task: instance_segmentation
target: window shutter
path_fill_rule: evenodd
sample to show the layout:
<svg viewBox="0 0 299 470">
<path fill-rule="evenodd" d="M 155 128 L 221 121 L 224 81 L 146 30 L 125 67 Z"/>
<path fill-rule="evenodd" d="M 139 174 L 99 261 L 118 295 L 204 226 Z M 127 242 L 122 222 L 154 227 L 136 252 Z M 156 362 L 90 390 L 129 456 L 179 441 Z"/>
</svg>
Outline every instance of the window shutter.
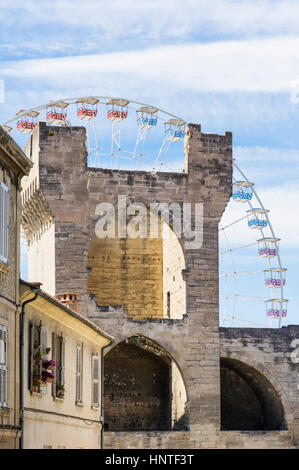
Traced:
<svg viewBox="0 0 299 470">
<path fill-rule="evenodd" d="M 59 337 L 60 345 L 60 376 L 61 384 L 64 385 L 64 376 L 65 358 L 65 341 L 62 335 Z"/>
<path fill-rule="evenodd" d="M 56 335 L 53 331 L 52 336 L 52 358 L 56 363 L 58 366 L 56 359 Z M 56 397 L 56 384 L 58 367 L 56 365 L 56 371 L 54 374 L 54 379 L 52 383 L 52 396 L 55 397 Z"/>
<path fill-rule="evenodd" d="M 7 407 L 7 328 L 2 326 L 0 326 L 0 407 Z"/>
<path fill-rule="evenodd" d="M 33 356 L 34 352 L 34 324 L 31 322 L 29 322 L 29 342 L 28 361 L 28 387 L 30 391 L 32 390 L 33 380 L 33 366 L 34 360 Z"/>
<path fill-rule="evenodd" d="M 96 355 L 92 355 L 92 366 L 91 370 L 92 382 L 92 391 L 91 389 L 92 395 L 92 406 L 99 406 L 99 357 Z"/>
<path fill-rule="evenodd" d="M 45 327 L 41 326 L 40 329 L 40 340 L 41 352 L 44 360 L 45 359 L 47 358 L 46 350 L 48 347 L 48 329 Z"/>
<path fill-rule="evenodd" d="M 81 402 L 81 391 L 82 383 L 81 385 L 82 369 L 82 350 L 81 346 L 77 345 L 76 352 L 76 400 L 77 402 Z"/>
<path fill-rule="evenodd" d="M 8 199 L 9 188 L 0 180 L 0 258 L 3 262 L 7 263 L 8 259 L 8 214 L 9 208 Z"/>
</svg>

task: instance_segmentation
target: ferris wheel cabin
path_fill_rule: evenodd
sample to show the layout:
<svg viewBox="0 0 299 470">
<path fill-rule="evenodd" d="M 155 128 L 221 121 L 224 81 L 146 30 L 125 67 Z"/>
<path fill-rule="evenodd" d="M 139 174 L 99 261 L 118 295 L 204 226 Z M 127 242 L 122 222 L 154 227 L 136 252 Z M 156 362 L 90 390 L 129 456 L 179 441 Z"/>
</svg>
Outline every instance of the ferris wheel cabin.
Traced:
<svg viewBox="0 0 299 470">
<path fill-rule="evenodd" d="M 271 299 L 266 301 L 266 313 L 268 318 L 273 319 L 283 318 L 287 316 L 287 304 L 288 300 L 284 299 Z"/>
<path fill-rule="evenodd" d="M 252 189 L 253 183 L 252 183 L 245 181 L 237 181 L 232 185 L 234 186 L 233 199 L 236 202 L 241 202 L 243 203 L 248 201 L 252 199 L 253 194 Z"/>
<path fill-rule="evenodd" d="M 264 270 L 265 282 L 265 286 L 269 288 L 278 288 L 285 285 L 285 274 L 287 270 L 286 268 L 271 268 Z"/>
<path fill-rule="evenodd" d="M 90 97 L 86 98 L 83 98 L 79 100 L 76 101 L 77 105 L 77 118 L 81 120 L 89 121 L 97 116 L 97 103 L 100 101 L 96 98 Z"/>
<path fill-rule="evenodd" d="M 36 119 L 39 114 L 40 113 L 36 111 L 32 111 L 24 112 L 24 110 L 20 110 L 16 115 L 21 114 L 23 115 L 19 118 L 21 119 L 17 121 L 17 123 L 16 127 L 18 132 L 23 133 L 28 133 L 26 134 L 32 133 L 33 129 L 35 128 L 37 124 L 37 120 Z"/>
<path fill-rule="evenodd" d="M 267 218 L 266 217 L 266 213 L 270 212 L 269 210 L 260 208 L 254 208 L 247 211 L 248 217 L 248 227 L 252 229 L 258 229 L 265 228 L 268 224 Z"/>
<path fill-rule="evenodd" d="M 165 136 L 167 140 L 171 141 L 176 142 L 182 139 L 185 135 L 185 131 L 184 126 L 185 126 L 185 122 L 179 119 L 171 119 L 166 122 L 165 123 Z"/>
<path fill-rule="evenodd" d="M 129 103 L 130 102 L 122 99 L 111 99 L 106 103 L 107 105 L 107 119 L 113 122 L 121 122 L 121 121 L 126 119 L 128 115 L 128 112 L 127 107 Z"/>
<path fill-rule="evenodd" d="M 149 129 L 156 126 L 157 124 L 157 119 L 156 114 L 158 110 L 157 108 L 149 106 L 150 107 L 143 107 L 139 108 L 136 112 L 137 116 L 137 124 L 139 128 L 144 129 Z"/>
<path fill-rule="evenodd" d="M 270 258 L 278 255 L 278 248 L 280 239 L 278 238 L 267 237 L 257 240 L 258 244 L 258 249 L 259 255 L 263 258 Z"/>
<path fill-rule="evenodd" d="M 49 124 L 60 125 L 64 125 L 66 124 L 67 114 L 66 112 L 62 112 L 69 104 L 69 103 L 61 101 L 59 101 L 52 104 L 49 104 L 50 110 L 46 112 L 46 119 Z"/>
</svg>

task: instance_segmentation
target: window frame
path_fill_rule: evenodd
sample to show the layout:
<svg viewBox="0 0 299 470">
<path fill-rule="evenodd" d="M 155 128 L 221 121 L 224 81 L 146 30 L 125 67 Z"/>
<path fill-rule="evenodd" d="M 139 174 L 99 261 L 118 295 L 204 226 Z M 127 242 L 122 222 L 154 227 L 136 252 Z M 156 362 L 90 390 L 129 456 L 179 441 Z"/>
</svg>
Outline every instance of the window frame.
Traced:
<svg viewBox="0 0 299 470">
<path fill-rule="evenodd" d="M 77 344 L 76 347 L 76 380 L 75 395 L 76 393 L 75 400 L 76 404 L 82 404 L 83 402 L 83 344 Z"/>
<path fill-rule="evenodd" d="M 91 406 L 97 409 L 100 405 L 100 401 L 99 397 L 100 393 L 100 364 L 99 355 L 95 353 L 91 355 Z M 94 389 L 95 391 L 95 386 L 97 386 L 97 400 L 95 400 Z M 97 364 L 97 377 L 95 377 L 95 361 Z"/>
<path fill-rule="evenodd" d="M 0 179 L 0 242 L 1 240 L 0 247 L 0 260 L 6 264 L 8 264 L 8 251 L 9 229 L 9 194 L 10 190 Z"/>
</svg>

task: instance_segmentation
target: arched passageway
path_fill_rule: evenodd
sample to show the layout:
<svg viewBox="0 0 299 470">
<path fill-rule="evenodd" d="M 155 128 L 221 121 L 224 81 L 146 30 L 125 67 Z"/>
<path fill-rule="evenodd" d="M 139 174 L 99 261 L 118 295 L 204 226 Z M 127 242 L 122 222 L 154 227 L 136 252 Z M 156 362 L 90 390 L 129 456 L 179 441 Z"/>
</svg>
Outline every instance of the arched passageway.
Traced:
<svg viewBox="0 0 299 470">
<path fill-rule="evenodd" d="M 105 376 L 104 389 L 105 429 L 111 431 L 161 431 L 184 428 L 186 424 L 185 414 L 186 393 L 184 384 L 179 370 L 174 362 L 165 351 L 154 342 L 142 336 L 135 335 L 117 345 L 106 354 L 104 361 Z"/>
<path fill-rule="evenodd" d="M 248 431 L 261 430 L 281 430 L 286 429 L 283 406 L 280 397 L 268 379 L 260 372 L 253 367 L 245 363 L 235 359 L 227 358 L 221 358 L 220 362 L 221 372 L 221 430 L 244 430 Z"/>
</svg>

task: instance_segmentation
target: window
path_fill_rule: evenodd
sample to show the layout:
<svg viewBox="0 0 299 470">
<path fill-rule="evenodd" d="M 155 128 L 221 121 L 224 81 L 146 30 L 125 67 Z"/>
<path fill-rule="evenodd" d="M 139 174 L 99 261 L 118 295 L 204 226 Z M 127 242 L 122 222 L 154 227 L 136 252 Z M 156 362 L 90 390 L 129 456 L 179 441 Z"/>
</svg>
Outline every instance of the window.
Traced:
<svg viewBox="0 0 299 470">
<path fill-rule="evenodd" d="M 82 403 L 82 365 L 83 367 L 82 361 L 83 357 L 82 350 L 82 345 L 77 345 L 76 350 L 76 402 L 78 403 Z"/>
<path fill-rule="evenodd" d="M 8 262 L 8 196 L 9 190 L 7 186 L 0 180 L 0 260 L 6 263 Z"/>
<path fill-rule="evenodd" d="M 168 291 L 167 294 L 167 315 L 170 319 L 170 311 L 171 305 L 170 301 L 171 303 L 170 296 L 170 291 Z"/>
<path fill-rule="evenodd" d="M 50 348 L 48 348 L 48 329 L 40 324 L 38 325 L 34 324 L 33 322 L 29 322 L 29 362 L 28 387 L 30 391 L 38 393 L 45 393 L 45 383 L 47 383 L 45 379 L 45 373 L 43 370 L 43 361 L 48 360 L 48 355 L 50 351 Z"/>
<path fill-rule="evenodd" d="M 0 325 L 0 407 L 4 408 L 7 407 L 7 328 Z"/>
<path fill-rule="evenodd" d="M 91 402 L 92 406 L 97 407 L 99 406 L 99 357 L 96 355 L 92 355 L 91 374 L 91 381 L 92 379 L 91 388 L 92 397 Z"/>
<path fill-rule="evenodd" d="M 55 378 L 53 384 L 52 391 L 52 395 L 57 398 L 64 398 L 64 339 L 62 335 L 57 335 L 56 333 L 52 333 L 52 357 L 56 364 L 56 371 Z"/>
</svg>

